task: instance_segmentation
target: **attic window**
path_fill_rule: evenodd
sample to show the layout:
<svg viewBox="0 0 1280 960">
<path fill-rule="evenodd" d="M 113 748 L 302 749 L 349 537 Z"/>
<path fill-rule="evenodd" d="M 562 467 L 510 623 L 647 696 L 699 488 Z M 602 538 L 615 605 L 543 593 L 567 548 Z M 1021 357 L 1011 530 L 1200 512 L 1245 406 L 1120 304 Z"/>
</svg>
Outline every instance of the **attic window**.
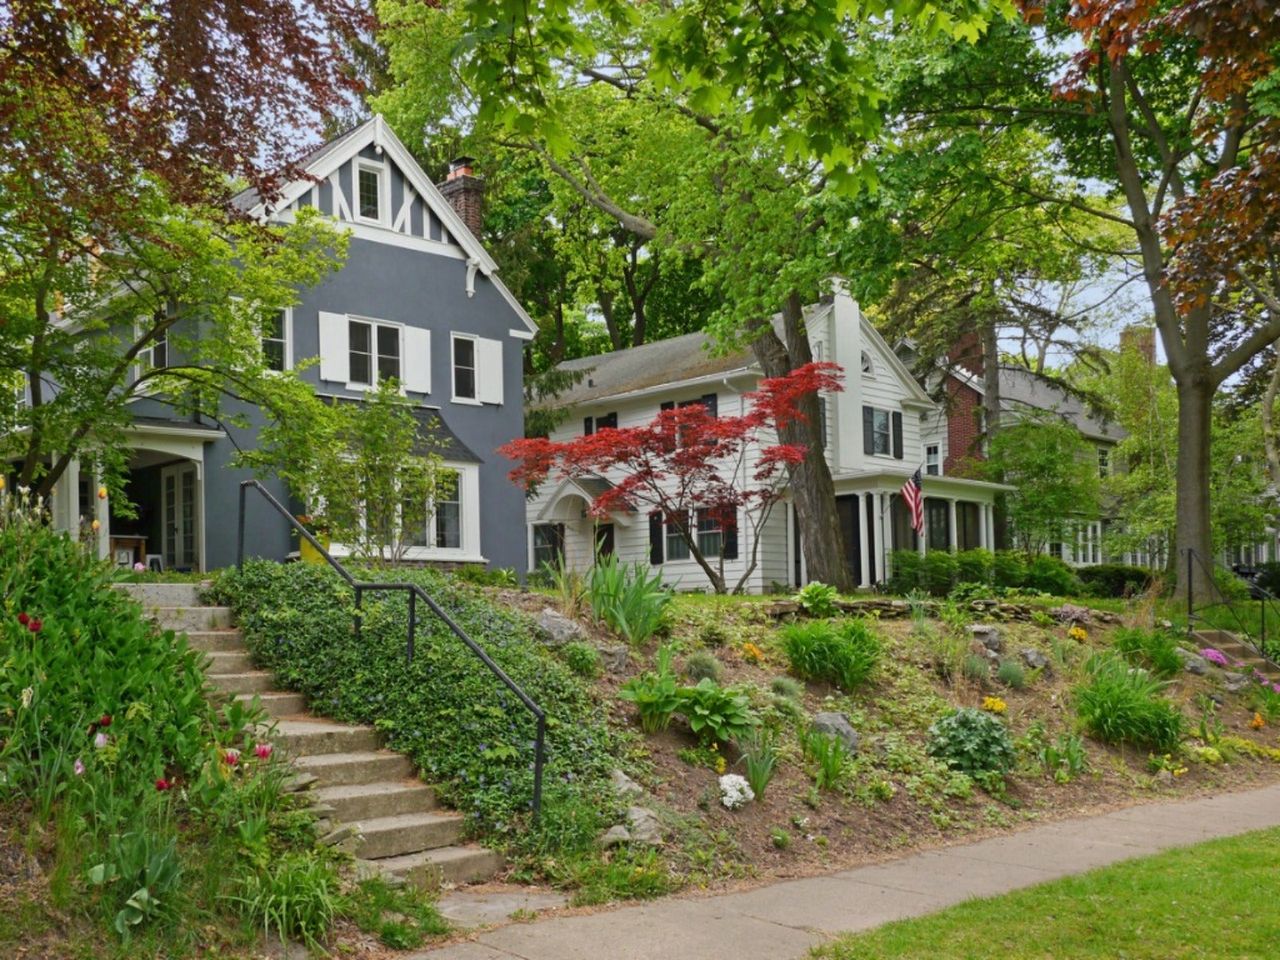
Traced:
<svg viewBox="0 0 1280 960">
<path fill-rule="evenodd" d="M 384 195 L 385 189 L 383 166 L 365 161 L 359 161 L 356 167 L 356 186 L 357 220 L 378 224 L 383 224 L 386 215 L 387 199 Z"/>
<path fill-rule="evenodd" d="M 866 376 L 874 376 L 874 369 L 871 357 L 866 351 L 862 351 L 860 359 L 861 369 L 862 374 Z"/>
</svg>

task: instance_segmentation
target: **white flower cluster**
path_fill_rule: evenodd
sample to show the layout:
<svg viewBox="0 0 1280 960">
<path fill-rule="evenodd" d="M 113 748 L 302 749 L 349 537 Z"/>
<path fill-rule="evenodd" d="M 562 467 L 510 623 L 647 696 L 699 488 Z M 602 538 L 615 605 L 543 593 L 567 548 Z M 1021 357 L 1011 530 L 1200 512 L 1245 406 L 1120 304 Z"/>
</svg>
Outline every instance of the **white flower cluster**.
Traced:
<svg viewBox="0 0 1280 960">
<path fill-rule="evenodd" d="M 719 777 L 719 784 L 721 795 L 721 802 L 727 809 L 736 810 L 755 799 L 755 795 L 745 778 L 736 774 L 727 774 Z"/>
</svg>

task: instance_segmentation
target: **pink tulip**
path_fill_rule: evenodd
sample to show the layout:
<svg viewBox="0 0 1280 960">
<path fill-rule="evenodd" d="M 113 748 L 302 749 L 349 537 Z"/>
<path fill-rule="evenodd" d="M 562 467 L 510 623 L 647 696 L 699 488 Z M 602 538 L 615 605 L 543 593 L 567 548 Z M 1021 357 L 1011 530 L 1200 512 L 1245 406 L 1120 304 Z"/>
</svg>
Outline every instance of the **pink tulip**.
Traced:
<svg viewBox="0 0 1280 960">
<path fill-rule="evenodd" d="M 230 766 L 235 766 L 238 762 L 240 758 L 240 751 L 235 749 L 227 749 L 223 755 L 223 759 L 226 764 Z"/>
<path fill-rule="evenodd" d="M 147 568 L 146 568 L 145 564 L 139 561 L 135 563 L 133 568 L 135 572 L 145 572 Z"/>
<path fill-rule="evenodd" d="M 101 749 L 108 745 L 109 740 L 108 735 L 99 731 L 94 738 L 94 748 Z"/>
<path fill-rule="evenodd" d="M 255 746 L 254 751 L 257 757 L 261 760 L 267 760 L 271 755 L 273 751 L 273 746 L 268 743 L 260 743 Z"/>
<path fill-rule="evenodd" d="M 85 772 L 85 766 L 80 758 L 77 758 L 74 763 L 73 769 L 76 776 L 82 776 Z"/>
</svg>

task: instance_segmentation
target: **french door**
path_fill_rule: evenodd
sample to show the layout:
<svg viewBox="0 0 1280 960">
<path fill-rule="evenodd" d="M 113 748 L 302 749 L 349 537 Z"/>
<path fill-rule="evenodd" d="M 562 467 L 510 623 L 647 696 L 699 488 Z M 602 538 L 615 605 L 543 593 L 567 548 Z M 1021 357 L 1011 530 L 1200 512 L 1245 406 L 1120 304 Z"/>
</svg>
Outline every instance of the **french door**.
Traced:
<svg viewBox="0 0 1280 960">
<path fill-rule="evenodd" d="M 198 570 L 200 561 L 198 534 L 200 508 L 197 469 L 195 464 L 190 462 L 166 467 L 161 471 L 162 503 L 162 547 L 165 570 Z"/>
</svg>

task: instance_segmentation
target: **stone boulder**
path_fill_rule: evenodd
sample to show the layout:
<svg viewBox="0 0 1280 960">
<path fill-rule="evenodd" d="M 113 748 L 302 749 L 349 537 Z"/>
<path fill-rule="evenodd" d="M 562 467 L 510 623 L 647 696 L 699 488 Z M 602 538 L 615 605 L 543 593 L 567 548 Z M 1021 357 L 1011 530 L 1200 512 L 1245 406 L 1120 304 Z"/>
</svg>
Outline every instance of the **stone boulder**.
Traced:
<svg viewBox="0 0 1280 960">
<path fill-rule="evenodd" d="M 620 769 L 611 770 L 610 778 L 615 795 L 621 800 L 630 800 L 643 796 L 644 792 L 642 787 Z"/>
<path fill-rule="evenodd" d="M 968 628 L 974 640 L 980 643 L 989 651 L 997 654 L 1004 651 L 1004 642 L 1000 628 L 992 624 L 981 624 L 979 625 L 972 625 Z"/>
<path fill-rule="evenodd" d="M 1042 652 L 1033 648 L 1024 648 L 1020 650 L 1020 655 L 1024 663 L 1031 669 L 1048 669 L 1050 666 L 1050 661 Z"/>
<path fill-rule="evenodd" d="M 1049 609 L 1049 615 L 1060 622 L 1064 623 L 1086 625 L 1094 621 L 1093 612 L 1088 608 L 1074 604 L 1064 604 L 1058 607 Z"/>
<path fill-rule="evenodd" d="M 1196 653 L 1179 647 L 1176 652 L 1183 662 L 1185 671 L 1199 676 L 1203 676 L 1207 674 L 1209 669 L 1209 665 L 1207 661 Z"/>
<path fill-rule="evenodd" d="M 663 841 L 661 825 L 655 812 L 648 808 L 637 806 L 630 806 L 627 811 L 627 829 L 631 842 L 651 846 L 661 845 Z"/>
<path fill-rule="evenodd" d="M 601 662 L 605 670 L 612 674 L 622 673 L 626 670 L 629 660 L 629 649 L 624 645 L 599 648 Z"/>
<path fill-rule="evenodd" d="M 860 739 L 846 714 L 838 712 L 823 712 L 815 715 L 812 724 L 813 729 L 822 733 L 838 737 L 844 744 L 851 755 L 857 755 Z"/>
<path fill-rule="evenodd" d="M 553 648 L 561 647 L 571 642 L 585 640 L 588 634 L 579 623 L 548 607 L 543 609 L 535 619 L 535 626 L 544 645 Z"/>
</svg>

